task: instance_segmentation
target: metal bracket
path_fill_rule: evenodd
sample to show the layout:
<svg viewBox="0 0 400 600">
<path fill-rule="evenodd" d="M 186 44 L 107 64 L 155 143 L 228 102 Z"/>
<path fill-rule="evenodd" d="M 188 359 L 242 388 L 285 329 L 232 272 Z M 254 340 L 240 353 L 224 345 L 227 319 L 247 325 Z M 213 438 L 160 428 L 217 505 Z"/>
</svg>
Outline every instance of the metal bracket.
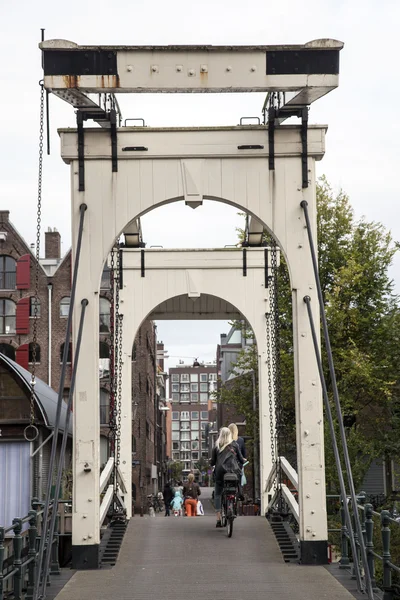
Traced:
<svg viewBox="0 0 400 600">
<path fill-rule="evenodd" d="M 79 191 L 85 191 L 84 168 L 84 137 L 83 118 L 83 114 L 80 110 L 77 113 L 77 120 L 78 142 L 78 165 Z"/>
<path fill-rule="evenodd" d="M 275 168 L 274 142 L 275 135 L 275 121 L 276 111 L 274 107 L 270 107 L 268 110 L 268 130 L 269 152 L 269 170 L 274 170 Z"/>
<path fill-rule="evenodd" d="M 301 111 L 301 117 L 302 121 L 301 126 L 302 155 L 302 188 L 308 188 L 308 155 L 307 151 L 308 129 L 308 107 L 304 107 Z"/>
<path fill-rule="evenodd" d="M 142 248 L 141 253 L 141 277 L 145 277 L 145 252 Z"/>
<path fill-rule="evenodd" d="M 112 166 L 112 172 L 118 172 L 118 167 L 117 144 L 117 114 L 115 109 L 111 109 L 109 115 L 110 113 L 111 137 L 111 144 Z"/>
<path fill-rule="evenodd" d="M 122 289 L 123 287 L 123 251 L 121 247 L 119 250 L 119 288 Z"/>
<path fill-rule="evenodd" d="M 269 282 L 268 263 L 268 248 L 265 248 L 264 253 L 264 267 L 265 285 L 266 290 L 269 286 Z"/>
<path fill-rule="evenodd" d="M 243 248 L 243 276 L 246 277 L 247 275 L 247 249 L 245 248 Z"/>
</svg>

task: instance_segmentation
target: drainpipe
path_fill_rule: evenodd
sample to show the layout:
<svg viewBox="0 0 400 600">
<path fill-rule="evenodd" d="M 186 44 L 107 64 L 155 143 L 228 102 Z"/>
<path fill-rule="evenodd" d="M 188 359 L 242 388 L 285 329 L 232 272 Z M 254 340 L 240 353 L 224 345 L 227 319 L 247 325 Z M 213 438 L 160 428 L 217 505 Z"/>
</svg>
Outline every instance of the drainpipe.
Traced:
<svg viewBox="0 0 400 600">
<path fill-rule="evenodd" d="M 50 388 L 52 384 L 52 367 L 51 369 L 52 363 L 52 283 L 49 283 L 47 287 L 48 287 L 48 384 Z"/>
</svg>

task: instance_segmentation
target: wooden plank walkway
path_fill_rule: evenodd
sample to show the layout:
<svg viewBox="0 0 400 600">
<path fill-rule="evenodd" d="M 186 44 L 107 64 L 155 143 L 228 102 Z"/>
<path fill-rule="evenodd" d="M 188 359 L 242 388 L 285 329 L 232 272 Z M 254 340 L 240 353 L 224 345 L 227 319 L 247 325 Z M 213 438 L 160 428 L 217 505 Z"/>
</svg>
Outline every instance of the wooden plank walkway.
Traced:
<svg viewBox="0 0 400 600">
<path fill-rule="evenodd" d="M 191 518 L 166 518 L 161 514 L 155 518 L 135 517 L 130 522 L 116 566 L 112 569 L 76 572 L 60 593 L 56 596 L 56 600 L 151 600 L 159 598 L 163 600 L 246 600 L 320 600 L 325 598 L 331 600 L 354 600 L 353 596 L 323 567 L 305 566 L 284 563 L 273 534 L 266 519 L 262 517 L 239 517 L 235 522 L 233 537 L 228 539 L 224 529 L 216 529 L 214 516 Z"/>
</svg>

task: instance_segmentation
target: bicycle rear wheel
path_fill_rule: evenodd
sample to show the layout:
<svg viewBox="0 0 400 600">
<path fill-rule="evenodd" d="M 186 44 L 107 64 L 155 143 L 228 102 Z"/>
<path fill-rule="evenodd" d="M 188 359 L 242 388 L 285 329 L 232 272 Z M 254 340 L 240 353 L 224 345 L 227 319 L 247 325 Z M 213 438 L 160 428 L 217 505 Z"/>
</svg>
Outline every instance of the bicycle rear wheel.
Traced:
<svg viewBox="0 0 400 600">
<path fill-rule="evenodd" d="M 231 500 L 228 501 L 226 518 L 227 522 L 227 534 L 228 538 L 232 537 L 233 532 L 234 512 L 233 508 L 233 504 Z"/>
<path fill-rule="evenodd" d="M 227 525 L 227 518 L 225 506 L 225 500 L 226 499 L 222 498 L 221 507 L 221 526 L 224 527 Z"/>
</svg>

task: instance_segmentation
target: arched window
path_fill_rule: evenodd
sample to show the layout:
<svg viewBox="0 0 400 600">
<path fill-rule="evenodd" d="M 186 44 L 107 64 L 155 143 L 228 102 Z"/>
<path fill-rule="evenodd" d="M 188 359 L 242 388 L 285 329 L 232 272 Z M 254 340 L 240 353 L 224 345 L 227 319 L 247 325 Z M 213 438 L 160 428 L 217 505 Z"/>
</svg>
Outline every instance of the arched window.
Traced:
<svg viewBox="0 0 400 600">
<path fill-rule="evenodd" d="M 100 297 L 99 304 L 99 327 L 100 333 L 108 333 L 110 329 L 110 302 L 107 298 Z"/>
<path fill-rule="evenodd" d="M 67 360 L 67 364 L 71 364 L 72 360 L 72 343 L 69 343 L 69 346 Z M 62 363 L 63 359 L 65 344 L 66 343 L 62 343 L 60 347 L 60 363 Z"/>
<path fill-rule="evenodd" d="M 37 343 L 36 346 L 36 355 L 35 359 L 36 363 L 40 363 L 41 361 L 41 350 L 39 345 Z M 34 343 L 32 342 L 30 343 L 29 344 L 29 363 L 32 363 L 33 361 L 33 357 Z"/>
<path fill-rule="evenodd" d="M 99 358 L 102 359 L 108 359 L 110 354 L 110 349 L 109 345 L 105 342 L 100 342 L 99 345 Z"/>
<path fill-rule="evenodd" d="M 35 315 L 35 298 L 33 295 L 31 298 L 30 296 L 29 316 L 32 317 L 36 316 Z M 41 299 L 37 298 L 37 317 L 40 317 L 41 315 L 41 305 L 40 300 Z"/>
<path fill-rule="evenodd" d="M 0 343 L 0 353 L 4 354 L 7 357 L 14 361 L 15 361 L 15 349 L 12 345 L 4 343 Z"/>
<path fill-rule="evenodd" d="M 63 297 L 60 302 L 60 317 L 68 317 L 70 304 L 70 297 L 68 296 L 64 297 Z"/>
<path fill-rule="evenodd" d="M 16 285 L 16 262 L 14 258 L 4 255 L 0 255 L 0 289 L 5 289 L 10 290 L 15 289 Z"/>
<path fill-rule="evenodd" d="M 8 334 L 12 335 L 16 333 L 16 304 L 12 300 L 6 299 L 0 299 L 0 334 Z"/>
</svg>

